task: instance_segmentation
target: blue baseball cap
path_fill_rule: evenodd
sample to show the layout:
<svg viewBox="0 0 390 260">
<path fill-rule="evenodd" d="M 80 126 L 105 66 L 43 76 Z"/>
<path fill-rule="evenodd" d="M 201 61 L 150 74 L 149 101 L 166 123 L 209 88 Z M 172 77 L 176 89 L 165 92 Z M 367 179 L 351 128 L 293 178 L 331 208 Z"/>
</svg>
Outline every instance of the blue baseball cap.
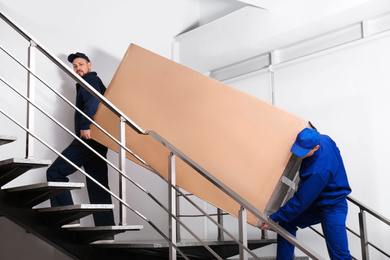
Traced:
<svg viewBox="0 0 390 260">
<path fill-rule="evenodd" d="M 90 62 L 89 58 L 83 53 L 77 52 L 73 54 L 70 54 L 68 57 L 68 61 L 71 63 L 73 63 L 74 59 L 78 58 L 82 58 L 84 59 L 88 61 L 86 62 Z"/>
<path fill-rule="evenodd" d="M 318 145 L 320 141 L 320 137 L 318 132 L 314 129 L 306 128 L 300 132 L 297 136 L 296 140 L 291 148 L 291 152 L 296 155 L 300 157 L 303 157 L 307 155 L 310 151 L 312 149 Z"/>
</svg>

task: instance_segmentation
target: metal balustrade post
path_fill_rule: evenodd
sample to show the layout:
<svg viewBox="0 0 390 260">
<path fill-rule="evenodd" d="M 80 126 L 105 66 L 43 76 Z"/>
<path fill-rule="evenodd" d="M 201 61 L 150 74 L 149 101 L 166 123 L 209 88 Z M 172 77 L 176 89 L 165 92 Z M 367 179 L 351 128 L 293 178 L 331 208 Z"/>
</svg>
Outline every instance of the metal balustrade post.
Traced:
<svg viewBox="0 0 390 260">
<path fill-rule="evenodd" d="M 176 215 L 180 220 L 181 215 L 180 210 L 180 195 L 179 197 L 178 192 L 174 192 L 176 193 Z M 179 242 L 181 241 L 181 239 L 180 224 L 177 220 L 176 223 L 176 241 Z"/>
<path fill-rule="evenodd" d="M 359 213 L 359 224 L 361 243 L 362 259 L 365 260 L 369 260 L 369 256 L 368 239 L 367 233 L 366 216 L 366 215 L 363 209 Z"/>
<path fill-rule="evenodd" d="M 122 147 L 122 146 L 126 146 L 126 139 L 125 130 L 126 120 L 122 117 L 120 118 L 119 129 L 119 142 L 123 145 L 119 146 L 119 168 L 124 175 L 126 172 L 126 150 Z M 119 195 L 122 200 L 126 202 L 126 179 L 122 174 L 119 178 Z M 121 203 L 120 202 L 119 210 L 120 216 L 119 225 L 127 225 L 127 217 L 126 206 Z"/>
<path fill-rule="evenodd" d="M 33 103 L 35 100 L 35 78 L 32 74 L 32 72 L 35 72 L 35 63 L 36 65 L 35 58 L 36 44 L 34 41 L 30 41 L 30 45 L 28 49 L 28 67 L 30 70 L 27 76 L 27 96 Z M 27 107 L 26 115 L 27 119 L 26 122 L 26 126 L 33 134 L 34 130 L 34 118 L 35 120 L 34 106 L 28 102 Z M 34 158 L 34 139 L 27 131 L 26 136 L 26 158 Z"/>
<path fill-rule="evenodd" d="M 171 214 L 173 215 L 169 217 L 169 237 L 173 244 L 176 245 L 177 243 L 177 226 L 176 219 L 172 216 L 176 216 L 176 191 L 174 188 L 176 185 L 176 173 L 175 156 L 172 152 L 169 156 L 169 173 L 168 180 L 170 185 L 169 188 L 168 192 L 169 200 L 169 209 Z M 176 260 L 177 258 L 177 251 L 173 246 L 169 246 L 169 259 L 172 260 Z"/>
<path fill-rule="evenodd" d="M 261 230 L 261 239 L 268 239 L 268 234 L 267 230 Z"/>
<path fill-rule="evenodd" d="M 239 219 L 238 217 L 239 225 L 239 239 L 242 244 L 241 246 L 241 243 L 239 249 L 240 255 L 240 260 L 248 260 L 248 253 L 244 248 L 243 246 L 248 247 L 247 232 L 247 213 L 246 211 L 242 206 L 239 211 Z"/>
<path fill-rule="evenodd" d="M 222 227 L 223 225 L 223 213 L 222 209 L 218 208 L 217 211 L 217 217 L 218 225 L 219 223 Z M 224 239 L 224 234 L 223 230 L 219 227 L 218 228 L 218 241 L 223 241 Z"/>
</svg>

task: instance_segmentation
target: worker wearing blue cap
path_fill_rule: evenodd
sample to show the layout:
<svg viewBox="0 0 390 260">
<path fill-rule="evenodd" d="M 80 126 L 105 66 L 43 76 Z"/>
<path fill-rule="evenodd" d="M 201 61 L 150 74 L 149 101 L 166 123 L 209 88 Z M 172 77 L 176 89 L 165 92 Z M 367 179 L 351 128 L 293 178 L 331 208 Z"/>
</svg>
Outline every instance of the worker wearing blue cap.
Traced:
<svg viewBox="0 0 390 260">
<path fill-rule="evenodd" d="M 314 129 L 306 128 L 299 133 L 291 149 L 292 153 L 303 158 L 299 172 L 300 182 L 297 190 L 291 199 L 283 206 L 269 217 L 296 237 L 297 227 L 302 228 L 321 223 L 325 238 L 330 259 L 352 259 L 348 247 L 348 242 L 346 230 L 346 219 L 348 208 L 346 197 L 351 191 L 342 159 L 338 148 L 335 143 L 329 136 L 320 134 Z M 294 245 L 289 242 L 278 234 L 277 241 L 277 260 L 290 260 L 294 259 Z M 263 230 L 269 227 L 265 224 L 260 228 Z"/>
<path fill-rule="evenodd" d="M 108 172 L 107 163 L 75 138 L 70 145 L 62 152 L 64 156 L 79 167 L 83 167 L 86 172 L 108 189 Z M 68 56 L 68 61 L 73 65 L 73 70 L 96 90 L 103 95 L 106 89 L 100 78 L 98 77 L 96 72 L 91 71 L 92 64 L 90 60 L 84 53 L 77 52 Z M 75 134 L 79 137 L 103 157 L 106 158 L 108 148 L 91 139 L 90 130 L 90 121 L 76 110 L 74 119 L 75 127 Z M 92 119 L 98 108 L 99 100 L 77 83 L 76 86 L 76 107 Z M 75 172 L 76 169 L 59 156 L 47 170 L 47 180 L 55 182 L 68 182 L 69 180 L 67 176 Z M 111 195 L 94 182 L 88 178 L 86 180 L 89 199 L 92 204 L 112 204 Z M 93 213 L 94 222 L 96 226 L 111 226 L 115 225 L 112 209 L 108 211 Z M 56 206 L 73 205 L 73 201 L 70 192 L 66 191 L 50 199 L 51 206 Z M 79 226 L 81 221 L 77 220 L 72 223 L 63 226 L 66 227 Z"/>
</svg>

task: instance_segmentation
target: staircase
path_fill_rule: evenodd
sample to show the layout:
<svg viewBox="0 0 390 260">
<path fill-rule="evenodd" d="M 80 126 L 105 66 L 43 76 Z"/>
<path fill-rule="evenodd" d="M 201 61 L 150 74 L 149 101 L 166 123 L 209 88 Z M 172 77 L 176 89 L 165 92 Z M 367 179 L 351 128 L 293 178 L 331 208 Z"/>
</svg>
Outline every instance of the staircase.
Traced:
<svg viewBox="0 0 390 260">
<path fill-rule="evenodd" d="M 89 257 L 97 246 L 93 247 L 88 246 L 91 243 L 127 231 L 138 231 L 142 229 L 143 225 L 117 226 L 91 227 L 63 228 L 60 226 L 94 213 L 113 209 L 113 205 L 86 204 L 56 207 L 42 208 L 33 209 L 33 207 L 50 198 L 62 192 L 76 189 L 80 189 L 84 187 L 84 183 L 59 183 L 48 182 L 5 189 L 0 190 L 0 213 L 15 223 L 71 257 L 75 259 L 97 259 Z M 0 185 L 2 186 L 29 170 L 48 166 L 52 162 L 45 160 L 24 159 L 12 158 L 0 162 Z M 15 141 L 17 137 L 0 136 L 0 146 Z"/>
<path fill-rule="evenodd" d="M 75 183 L 47 182 L 3 189 L 0 190 L 0 214 L 74 259 L 151 259 L 168 259 L 170 244 L 165 241 L 148 241 L 144 242 L 136 241 L 124 242 L 126 241 L 104 242 L 105 238 L 127 231 L 139 231 L 143 229 L 142 225 L 62 228 L 63 225 L 97 212 L 113 209 L 114 205 L 86 204 L 56 207 L 32 208 L 62 192 L 84 188 L 84 183 Z M 43 160 L 11 158 L 0 162 L 0 185 L 3 186 L 29 170 L 49 166 L 51 161 Z M 216 259 L 199 241 L 182 241 L 176 244 L 189 259 Z M 239 254 L 239 245 L 232 241 L 204 241 L 211 248 L 223 259 Z M 276 239 L 248 240 L 248 249 L 254 249 L 276 243 Z M 16 137 L 0 135 L 0 146 L 16 141 Z M 179 253 L 177 259 L 184 259 Z"/>
</svg>

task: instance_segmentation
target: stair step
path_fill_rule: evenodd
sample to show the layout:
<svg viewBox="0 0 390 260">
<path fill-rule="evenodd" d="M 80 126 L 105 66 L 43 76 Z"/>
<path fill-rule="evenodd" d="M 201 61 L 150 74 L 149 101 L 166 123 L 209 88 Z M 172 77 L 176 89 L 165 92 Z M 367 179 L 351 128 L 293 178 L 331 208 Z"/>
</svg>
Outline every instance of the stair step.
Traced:
<svg viewBox="0 0 390 260">
<path fill-rule="evenodd" d="M 51 164 L 50 160 L 23 159 L 19 158 L 11 158 L 1 161 L 0 162 L 0 186 L 2 186 L 29 170 L 37 168 L 45 167 Z"/>
<path fill-rule="evenodd" d="M 50 160 L 23 159 L 20 158 L 11 158 L 6 160 L 0 161 L 0 187 L 15 179 L 24 173 L 29 170 L 38 168 L 45 167 L 51 164 Z"/>
<path fill-rule="evenodd" d="M 17 140 L 17 137 L 13 136 L 4 135 L 0 135 L 0 145 L 3 145 L 8 143 L 13 142 Z"/>
<path fill-rule="evenodd" d="M 107 257 L 117 253 L 119 249 L 122 255 L 125 250 L 127 254 L 129 258 L 132 251 L 136 257 L 142 255 L 146 260 L 150 256 L 156 256 L 163 257 L 160 259 L 167 259 L 169 255 L 169 243 L 166 241 L 116 241 L 112 243 L 93 243 L 89 245 L 95 249 L 95 253 L 102 257 L 105 253 Z M 176 244 L 190 259 L 213 259 L 212 254 L 198 241 L 189 240 L 191 241 L 181 241 Z M 220 256 L 225 259 L 239 254 L 239 247 L 236 242 L 227 240 L 228 241 L 203 241 Z M 248 240 L 248 248 L 252 250 L 265 246 L 276 243 L 276 239 L 262 239 L 260 240 Z M 104 258 L 98 258 L 103 260 Z"/>
<path fill-rule="evenodd" d="M 29 185 L 10 188 L 4 190 L 16 200 L 19 206 L 24 207 L 32 207 L 61 193 L 65 191 L 76 189 L 80 189 L 84 187 L 84 183 L 66 182 L 44 182 L 46 183 L 41 183 Z"/>
<path fill-rule="evenodd" d="M 295 255 L 294 260 L 309 260 L 309 257 L 305 256 L 296 256 Z M 264 260 L 275 260 L 277 259 L 275 255 L 275 257 L 271 257 L 271 256 L 269 257 L 259 257 L 259 259 Z M 229 260 L 238 260 L 241 258 L 232 258 Z M 254 260 L 255 258 L 248 257 L 248 260 Z"/>
<path fill-rule="evenodd" d="M 67 230 L 74 233 L 75 240 L 81 243 L 90 243 L 94 241 L 98 242 L 93 242 L 95 243 L 103 243 L 105 242 L 100 242 L 96 240 L 100 240 L 104 238 L 128 231 L 139 231 L 143 229 L 143 225 L 127 225 L 123 226 L 108 226 L 86 227 L 82 227 L 66 228 L 66 231 Z"/>
<path fill-rule="evenodd" d="M 114 208 L 114 204 L 81 204 L 77 205 L 73 205 L 53 207 L 39 208 L 34 210 L 37 212 L 46 220 L 48 224 L 52 225 L 61 226 L 68 223 L 79 219 L 96 212 L 111 210 Z"/>
</svg>

